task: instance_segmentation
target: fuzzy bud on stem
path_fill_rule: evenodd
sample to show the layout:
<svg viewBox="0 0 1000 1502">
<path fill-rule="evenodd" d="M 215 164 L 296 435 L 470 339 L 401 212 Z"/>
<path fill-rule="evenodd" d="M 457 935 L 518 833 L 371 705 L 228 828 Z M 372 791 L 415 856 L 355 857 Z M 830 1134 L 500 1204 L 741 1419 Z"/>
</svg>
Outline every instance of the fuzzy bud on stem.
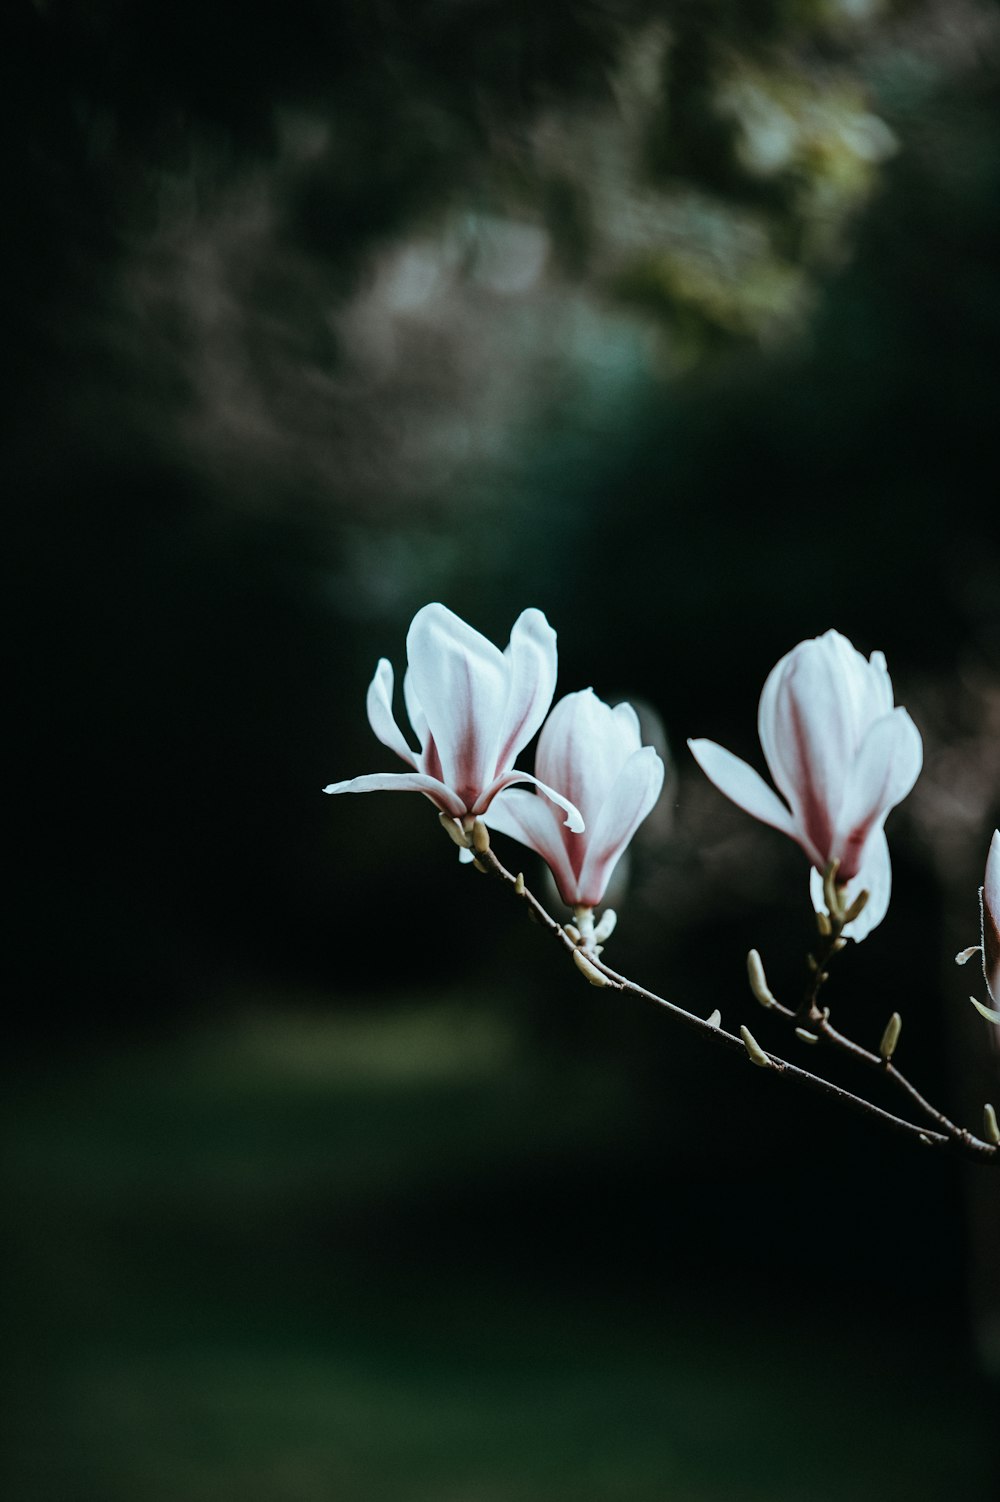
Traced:
<svg viewBox="0 0 1000 1502">
<path fill-rule="evenodd" d="M 869 892 L 866 890 L 861 890 L 850 905 L 843 914 L 843 921 L 845 925 L 854 921 L 861 913 L 867 905 L 869 898 Z"/>
<path fill-rule="evenodd" d="M 766 1008 L 770 1008 L 776 1005 L 776 999 L 769 989 L 760 955 L 756 949 L 751 949 L 747 956 L 747 967 L 750 986 L 755 998 Z"/>
<path fill-rule="evenodd" d="M 984 1128 L 987 1139 L 994 1145 L 1000 1146 L 1000 1127 L 998 1123 L 996 1113 L 992 1104 L 987 1103 L 984 1107 Z"/>
<path fill-rule="evenodd" d="M 574 949 L 573 954 L 574 963 L 591 985 L 605 987 L 608 983 L 607 979 L 587 957 L 581 949 Z"/>
<path fill-rule="evenodd" d="M 899 1012 L 893 1012 L 885 1028 L 879 1047 L 879 1055 L 886 1063 L 890 1061 L 898 1043 L 901 1031 L 902 1021 Z"/>
<path fill-rule="evenodd" d="M 469 840 L 467 834 L 455 818 L 441 811 L 439 815 L 439 820 L 443 828 L 455 844 L 461 849 L 469 849 Z"/>
<path fill-rule="evenodd" d="M 741 1025 L 740 1034 L 749 1058 L 757 1067 L 769 1068 L 773 1067 L 772 1062 L 766 1053 L 762 1050 L 757 1042 L 745 1025 Z"/>
</svg>

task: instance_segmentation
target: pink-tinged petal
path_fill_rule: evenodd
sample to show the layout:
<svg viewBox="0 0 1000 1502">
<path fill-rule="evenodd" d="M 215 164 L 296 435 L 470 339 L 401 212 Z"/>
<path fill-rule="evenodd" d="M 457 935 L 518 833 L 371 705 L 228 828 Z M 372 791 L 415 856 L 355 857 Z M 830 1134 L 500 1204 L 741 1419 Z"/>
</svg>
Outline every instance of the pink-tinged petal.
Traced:
<svg viewBox="0 0 1000 1502">
<path fill-rule="evenodd" d="M 388 660 L 383 658 L 379 662 L 367 694 L 367 711 L 370 725 L 380 742 L 391 750 L 410 766 L 415 768 L 417 764 L 415 755 L 406 742 L 395 720 L 392 709 L 392 697 L 394 678 L 392 667 Z"/>
<path fill-rule="evenodd" d="M 814 864 L 823 864 L 820 853 L 806 846 L 793 816 L 773 791 L 753 768 L 717 744 L 706 739 L 688 740 L 688 746 L 702 770 L 720 791 L 752 816 L 790 836 L 803 845 Z"/>
<path fill-rule="evenodd" d="M 866 845 L 862 869 L 846 883 L 846 897 L 848 903 L 852 902 L 863 889 L 869 892 L 868 901 L 860 916 L 842 930 L 845 936 L 860 942 L 885 918 L 891 895 L 891 865 L 887 840 L 883 830 L 879 828 L 872 832 Z M 826 911 L 822 874 L 813 866 L 810 878 L 811 900 L 816 911 Z"/>
<path fill-rule="evenodd" d="M 508 667 L 503 655 L 495 646 L 440 603 L 423 606 L 411 623 L 407 638 L 407 652 L 414 691 L 427 720 L 429 732 L 437 748 L 442 778 L 462 799 L 471 804 L 493 776 L 508 690 Z"/>
<path fill-rule="evenodd" d="M 329 794 L 349 792 L 360 793 L 376 791 L 406 792 L 413 791 L 422 793 L 429 797 L 441 811 L 460 818 L 469 811 L 451 789 L 437 779 L 418 772 L 404 773 L 383 773 L 369 774 L 326 786 L 323 791 Z"/>
<path fill-rule="evenodd" d="M 995 830 L 991 842 L 986 868 L 982 898 L 982 937 L 985 978 L 991 998 L 1000 1005 L 1000 830 Z"/>
<path fill-rule="evenodd" d="M 565 826 L 574 833 L 582 833 L 585 828 L 584 820 L 578 808 L 568 799 L 535 776 L 525 771 L 515 769 L 498 777 L 481 794 L 474 807 L 470 811 L 476 814 L 484 814 L 496 796 L 504 789 L 516 784 L 529 783 L 533 785 L 548 799 L 566 813 Z"/>
<path fill-rule="evenodd" d="M 848 771 L 858 747 L 853 735 L 854 721 L 844 680 L 845 659 L 836 632 L 800 645 L 771 672 L 762 693 L 758 715 L 762 746 L 776 786 L 788 801 L 801 831 L 825 861 L 829 856 Z"/>
<path fill-rule="evenodd" d="M 550 706 L 555 687 L 557 672 L 556 634 L 540 610 L 531 607 L 522 612 L 512 630 L 509 644 L 504 653 L 509 673 L 508 697 L 504 710 L 500 742 L 495 751 L 494 770 L 498 773 L 506 771 L 540 727 Z"/>
<path fill-rule="evenodd" d="M 870 726 L 851 767 L 830 856 L 840 861 L 841 876 L 850 879 L 864 859 L 865 844 L 872 829 L 883 822 L 886 816 L 912 789 L 922 765 L 922 741 L 918 730 L 905 709 L 897 708 Z"/>
<path fill-rule="evenodd" d="M 504 790 L 493 800 L 484 818 L 490 828 L 519 841 L 540 855 L 552 871 L 563 900 L 569 907 L 578 902 L 576 870 L 584 851 L 583 837 L 568 832 L 562 820 L 551 803 L 539 794 L 515 787 Z"/>
<path fill-rule="evenodd" d="M 619 773 L 631 754 L 642 746 L 637 717 L 631 706 L 624 704 L 612 708 L 601 700 L 589 688 L 565 696 L 554 706 L 542 729 L 535 764 L 537 773 L 547 785 L 556 787 L 579 808 L 588 826 L 598 815 Z"/>
<path fill-rule="evenodd" d="M 620 771 L 596 820 L 587 830 L 586 853 L 580 873 L 577 901 L 595 907 L 602 899 L 613 871 L 640 824 L 651 811 L 661 792 L 664 778 L 664 764 L 652 746 L 633 752 Z"/>
</svg>

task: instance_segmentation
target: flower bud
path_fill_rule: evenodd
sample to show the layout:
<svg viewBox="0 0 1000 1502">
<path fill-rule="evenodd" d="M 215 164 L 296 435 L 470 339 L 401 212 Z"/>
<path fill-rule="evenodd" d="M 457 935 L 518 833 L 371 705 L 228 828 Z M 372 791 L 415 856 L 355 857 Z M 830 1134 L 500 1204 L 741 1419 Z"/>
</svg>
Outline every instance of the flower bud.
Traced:
<svg viewBox="0 0 1000 1502">
<path fill-rule="evenodd" d="M 893 1012 L 886 1026 L 880 1042 L 878 1051 L 881 1058 L 886 1062 L 890 1061 L 897 1046 L 901 1032 L 902 1021 L 899 1012 Z"/>
<path fill-rule="evenodd" d="M 581 949 L 574 949 L 573 954 L 574 963 L 591 985 L 599 987 L 604 987 L 608 985 L 608 980 L 602 973 L 587 957 Z"/>
<path fill-rule="evenodd" d="M 741 1037 L 751 1062 L 759 1067 L 768 1068 L 773 1067 L 772 1061 L 759 1045 L 745 1025 L 741 1025 L 740 1031 Z"/>
<path fill-rule="evenodd" d="M 747 962 L 748 976 L 752 992 L 761 1005 L 770 1009 L 778 1003 L 768 987 L 763 966 L 759 952 L 755 949 L 751 949 L 747 956 Z"/>
</svg>

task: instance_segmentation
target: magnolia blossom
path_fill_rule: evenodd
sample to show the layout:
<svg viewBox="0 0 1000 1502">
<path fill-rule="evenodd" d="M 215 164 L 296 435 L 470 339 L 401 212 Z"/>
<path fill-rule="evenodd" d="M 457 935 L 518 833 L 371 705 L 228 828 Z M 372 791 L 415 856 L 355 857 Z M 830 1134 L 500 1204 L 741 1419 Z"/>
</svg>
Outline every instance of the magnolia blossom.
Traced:
<svg viewBox="0 0 1000 1502">
<path fill-rule="evenodd" d="M 708 739 L 688 742 L 703 771 L 723 793 L 755 817 L 796 839 L 812 863 L 811 890 L 815 908 L 824 906 L 822 873 L 831 861 L 838 861 L 837 884 L 845 885 L 848 904 L 863 889 L 869 894 L 865 908 L 843 931 L 860 942 L 882 919 L 887 911 L 891 886 L 890 859 L 883 826 L 888 813 L 910 792 L 922 765 L 922 739 L 906 710 L 893 706 L 893 691 L 883 654 L 875 651 L 868 662 L 845 637 L 832 630 L 821 637 L 801 643 L 775 665 L 765 683 L 759 703 L 758 730 L 766 762 L 785 803 L 751 767 Z"/>
<path fill-rule="evenodd" d="M 532 782 L 566 813 L 569 828 L 583 830 L 583 820 L 576 806 L 529 773 L 512 768 L 516 758 L 541 725 L 553 697 L 557 668 L 556 635 L 541 610 L 526 609 L 514 624 L 509 644 L 503 652 L 444 606 L 435 602 L 419 609 L 406 635 L 408 665 L 403 684 L 404 702 L 420 750 L 411 750 L 392 713 L 393 670 L 387 659 L 380 660 L 367 695 L 367 714 L 375 735 L 413 770 L 399 773 L 375 773 L 328 785 L 324 792 L 413 791 L 425 794 L 440 811 L 459 820 L 483 814 L 499 792 L 513 783 Z"/>
<path fill-rule="evenodd" d="M 961 952 L 955 959 L 962 965 L 976 953 L 981 953 L 984 973 L 987 989 L 996 1009 L 985 1006 L 972 997 L 973 1004 L 989 1020 L 1000 1023 L 1000 830 L 994 830 L 986 865 L 984 885 L 980 890 L 981 942 Z"/>
<path fill-rule="evenodd" d="M 611 708 L 588 689 L 565 696 L 554 707 L 540 734 L 535 764 L 543 782 L 556 786 L 579 808 L 587 825 L 585 834 L 573 833 L 564 825 L 544 798 L 522 789 L 505 790 L 493 804 L 486 820 L 492 828 L 516 838 L 540 854 L 550 867 L 561 896 L 568 906 L 593 908 L 602 901 L 611 874 L 640 823 L 648 815 L 662 789 L 664 765 L 654 748 L 642 747 L 639 723 L 635 710 L 626 703 Z"/>
</svg>

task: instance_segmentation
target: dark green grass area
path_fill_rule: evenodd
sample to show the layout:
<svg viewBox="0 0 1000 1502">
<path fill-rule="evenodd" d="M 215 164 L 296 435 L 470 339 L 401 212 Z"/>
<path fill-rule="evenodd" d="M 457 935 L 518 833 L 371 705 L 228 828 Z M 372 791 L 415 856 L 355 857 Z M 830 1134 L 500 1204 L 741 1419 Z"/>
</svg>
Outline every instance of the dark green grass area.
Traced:
<svg viewBox="0 0 1000 1502">
<path fill-rule="evenodd" d="M 732 1218 L 733 1247 L 696 1276 L 628 1210 L 629 1195 L 674 1194 L 676 1167 L 646 1175 L 642 1120 L 634 1118 L 624 1077 L 579 1060 L 557 1069 L 524 1047 L 497 1008 L 409 1004 L 373 1017 L 259 1012 L 216 1032 L 81 1063 L 28 1067 L 6 1085 L 7 1369 L 3 1422 L 9 1496 L 20 1502 L 655 1502 L 818 1502 L 852 1498 L 928 1502 L 992 1496 L 995 1418 L 959 1322 L 936 1308 L 871 1307 L 848 1295 L 816 1303 L 789 1262 L 787 1295 L 746 1278 L 739 1246 L 758 1235 L 744 1205 Z M 694 1203 L 688 1188 L 677 1196 L 684 1217 Z"/>
</svg>

